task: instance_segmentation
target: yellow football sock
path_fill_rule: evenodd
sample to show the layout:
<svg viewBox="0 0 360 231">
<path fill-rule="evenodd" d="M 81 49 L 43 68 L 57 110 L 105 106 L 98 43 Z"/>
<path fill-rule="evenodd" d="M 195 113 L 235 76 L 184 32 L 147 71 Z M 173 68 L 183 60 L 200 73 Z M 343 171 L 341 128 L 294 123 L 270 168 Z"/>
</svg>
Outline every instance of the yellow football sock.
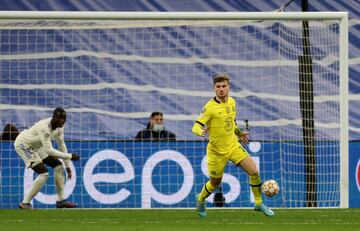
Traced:
<svg viewBox="0 0 360 231">
<path fill-rule="evenodd" d="M 255 176 L 250 176 L 250 183 L 251 189 L 253 193 L 256 205 L 260 205 L 262 203 L 261 192 L 261 180 L 259 175 L 253 175 Z"/>
<path fill-rule="evenodd" d="M 200 202 L 204 202 L 206 198 L 210 195 L 211 195 L 211 193 L 215 191 L 215 187 L 212 186 L 210 182 L 210 179 L 204 186 L 201 191 L 200 196 L 199 194 L 198 201 Z"/>
</svg>

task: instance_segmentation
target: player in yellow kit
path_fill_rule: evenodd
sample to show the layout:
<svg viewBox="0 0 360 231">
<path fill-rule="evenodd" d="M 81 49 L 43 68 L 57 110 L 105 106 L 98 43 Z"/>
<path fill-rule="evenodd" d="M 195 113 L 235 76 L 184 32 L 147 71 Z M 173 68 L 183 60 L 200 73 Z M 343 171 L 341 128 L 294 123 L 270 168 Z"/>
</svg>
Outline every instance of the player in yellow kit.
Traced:
<svg viewBox="0 0 360 231">
<path fill-rule="evenodd" d="M 230 77 L 226 74 L 218 74 L 213 78 L 215 97 L 206 103 L 201 114 L 197 119 L 191 131 L 198 136 L 205 136 L 208 132 L 209 136 L 209 142 L 207 146 L 207 157 L 208 171 L 210 179 L 203 187 L 201 191 L 197 196 L 197 210 L 200 217 L 206 217 L 205 200 L 220 185 L 226 164 L 230 160 L 237 166 L 241 167 L 249 176 L 250 185 L 255 199 L 255 203 L 254 210 L 263 212 L 266 216 L 273 216 L 274 212 L 262 203 L 261 194 L 261 181 L 258 169 L 253 160 L 238 141 L 238 137 L 242 143 L 248 143 L 248 133 L 241 131 L 236 124 L 236 102 L 229 94 L 230 84 L 229 86 Z"/>
</svg>

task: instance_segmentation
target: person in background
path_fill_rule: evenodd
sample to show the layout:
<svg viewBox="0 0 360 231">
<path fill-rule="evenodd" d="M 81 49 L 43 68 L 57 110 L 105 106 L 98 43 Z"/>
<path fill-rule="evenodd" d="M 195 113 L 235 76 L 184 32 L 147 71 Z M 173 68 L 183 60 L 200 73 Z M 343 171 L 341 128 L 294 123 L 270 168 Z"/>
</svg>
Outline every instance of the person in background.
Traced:
<svg viewBox="0 0 360 231">
<path fill-rule="evenodd" d="M 8 124 L 6 124 L 3 130 L 3 132 L 1 136 L 1 140 L 6 141 L 14 141 L 19 134 L 19 132 L 18 128 L 14 125 L 10 123 Z"/>
<path fill-rule="evenodd" d="M 138 132 L 135 138 L 135 140 L 140 141 L 174 141 L 176 140 L 176 136 L 175 134 L 171 132 L 166 130 L 164 126 L 164 120 L 163 113 L 159 112 L 153 112 L 150 116 L 149 121 L 146 128 Z"/>
</svg>

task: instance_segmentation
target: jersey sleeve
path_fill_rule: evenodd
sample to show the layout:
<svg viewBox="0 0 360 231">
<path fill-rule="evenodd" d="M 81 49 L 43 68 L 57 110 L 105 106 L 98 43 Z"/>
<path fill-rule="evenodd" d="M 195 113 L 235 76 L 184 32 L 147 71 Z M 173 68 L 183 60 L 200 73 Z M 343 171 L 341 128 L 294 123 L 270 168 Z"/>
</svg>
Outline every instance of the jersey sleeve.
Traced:
<svg viewBox="0 0 360 231">
<path fill-rule="evenodd" d="M 46 128 L 42 127 L 43 128 L 39 128 L 38 134 L 42 143 L 44 149 L 49 155 L 58 157 L 64 159 L 71 159 L 72 155 L 70 154 L 59 151 L 53 148 L 51 141 L 50 134 L 50 130 Z"/>
<path fill-rule="evenodd" d="M 67 147 L 64 141 L 64 128 L 60 128 L 55 138 L 58 145 L 60 151 L 63 152 L 67 153 L 68 151 L 67 152 Z"/>
<path fill-rule="evenodd" d="M 204 106 L 201 113 L 197 119 L 196 122 L 198 122 L 204 126 L 205 126 L 208 121 L 211 117 L 210 107 L 206 106 Z"/>
<path fill-rule="evenodd" d="M 206 124 L 209 120 L 211 118 L 210 111 L 209 111 L 207 106 L 204 106 L 200 115 L 197 119 L 193 126 L 192 131 L 195 135 L 200 136 L 204 136 L 203 132 L 202 130 L 205 125 L 206 127 Z"/>
</svg>

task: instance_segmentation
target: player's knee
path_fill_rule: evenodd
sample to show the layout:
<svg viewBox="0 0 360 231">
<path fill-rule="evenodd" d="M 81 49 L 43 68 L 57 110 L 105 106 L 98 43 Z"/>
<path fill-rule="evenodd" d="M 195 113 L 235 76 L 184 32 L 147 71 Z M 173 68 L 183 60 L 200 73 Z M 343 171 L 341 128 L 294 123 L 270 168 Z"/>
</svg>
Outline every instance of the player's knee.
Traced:
<svg viewBox="0 0 360 231">
<path fill-rule="evenodd" d="M 54 170 L 61 170 L 59 169 L 63 170 L 64 169 L 62 164 L 56 166 L 55 165 Z"/>
<path fill-rule="evenodd" d="M 46 172 L 44 173 L 38 175 L 42 177 L 46 180 L 47 180 L 49 176 L 49 172 Z"/>
<path fill-rule="evenodd" d="M 255 170 L 250 170 L 249 172 L 249 176 L 252 177 L 258 177 L 259 176 L 259 172 L 258 169 L 253 169 Z"/>
<path fill-rule="evenodd" d="M 61 164 L 59 165 L 58 165 L 54 168 L 55 174 L 64 174 L 64 169 L 62 164 Z"/>
<path fill-rule="evenodd" d="M 211 184 L 213 185 L 212 186 L 215 188 L 219 188 L 220 184 L 221 183 L 216 182 Z"/>
<path fill-rule="evenodd" d="M 213 188 L 218 188 L 220 186 L 221 182 L 221 178 L 217 179 L 218 178 L 214 178 L 210 179 L 210 181 L 211 186 L 215 187 Z"/>
<path fill-rule="evenodd" d="M 44 164 L 45 163 L 39 162 L 35 162 L 30 165 L 30 166 L 34 171 L 35 172 L 38 174 L 43 174 L 47 173 L 48 175 L 48 170 Z"/>
<path fill-rule="evenodd" d="M 61 161 L 57 158 L 53 156 L 49 156 L 44 159 L 43 160 L 44 163 L 49 166 L 53 168 L 56 168 L 58 166 L 62 166 L 62 165 Z"/>
</svg>

